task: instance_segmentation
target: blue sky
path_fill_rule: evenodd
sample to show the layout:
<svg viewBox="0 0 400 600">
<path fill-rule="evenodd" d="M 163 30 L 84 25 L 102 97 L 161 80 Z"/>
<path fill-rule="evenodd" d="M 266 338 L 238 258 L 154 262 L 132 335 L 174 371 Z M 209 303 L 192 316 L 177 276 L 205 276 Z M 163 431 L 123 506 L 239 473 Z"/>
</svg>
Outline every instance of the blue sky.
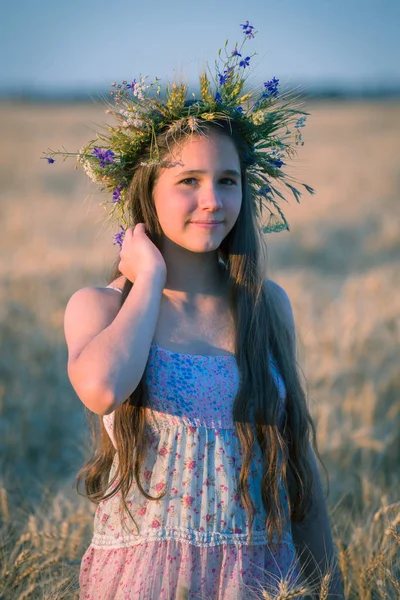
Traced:
<svg viewBox="0 0 400 600">
<path fill-rule="evenodd" d="M 275 76 L 290 84 L 323 85 L 376 89 L 383 85 L 400 85 L 400 47 L 398 31 L 400 22 L 400 2 L 393 0 L 244 0 L 204 0 L 193 2 L 180 0 L 141 2 L 134 0 L 51 0 L 22 0 L 2 3 L 0 19 L 0 47 L 3 60 L 0 89 L 42 91 L 107 89 L 112 81 L 137 78 L 139 74 L 172 79 L 182 71 L 189 83 L 195 83 L 207 62 L 212 66 L 218 50 L 228 38 L 230 50 L 242 37 L 240 24 L 248 20 L 259 30 L 257 36 L 246 44 L 247 51 L 258 53 L 252 60 L 251 77 L 258 82 Z"/>
</svg>

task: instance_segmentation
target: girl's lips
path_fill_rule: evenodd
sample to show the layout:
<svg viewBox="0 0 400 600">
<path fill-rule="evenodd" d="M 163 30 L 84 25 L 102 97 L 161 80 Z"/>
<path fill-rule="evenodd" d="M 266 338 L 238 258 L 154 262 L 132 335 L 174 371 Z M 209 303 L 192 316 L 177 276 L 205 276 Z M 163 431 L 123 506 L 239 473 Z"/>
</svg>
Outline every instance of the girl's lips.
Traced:
<svg viewBox="0 0 400 600">
<path fill-rule="evenodd" d="M 200 227 L 209 228 L 213 228 L 217 227 L 222 224 L 222 222 L 214 223 L 207 223 L 193 222 L 191 223 Z"/>
</svg>

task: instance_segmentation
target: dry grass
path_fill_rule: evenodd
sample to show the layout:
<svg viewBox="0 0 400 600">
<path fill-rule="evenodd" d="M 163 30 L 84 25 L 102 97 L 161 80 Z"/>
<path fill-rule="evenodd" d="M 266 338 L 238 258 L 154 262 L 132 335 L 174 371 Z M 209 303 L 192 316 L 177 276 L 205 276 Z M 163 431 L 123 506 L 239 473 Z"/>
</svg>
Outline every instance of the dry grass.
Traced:
<svg viewBox="0 0 400 600">
<path fill-rule="evenodd" d="M 1 488 L 2 497 L 5 501 L 1 506 L 0 550 L 1 554 L 0 569 L 0 597 L 6 599 L 43 598 L 54 600 L 78 597 L 78 570 L 85 543 L 90 534 L 93 521 L 93 512 L 81 498 L 77 500 L 73 495 L 73 500 L 68 499 L 68 490 L 54 495 L 53 499 L 37 507 L 23 518 L 13 506 L 3 510 L 8 496 L 6 490 Z"/>
<path fill-rule="evenodd" d="M 292 301 L 297 330 L 299 360 L 308 383 L 310 408 L 317 425 L 319 446 L 330 475 L 329 511 L 347 599 L 375 600 L 399 598 L 400 480 L 398 467 L 400 455 L 400 380 L 399 369 L 400 305 L 399 285 L 400 227 L 398 139 L 400 127 L 399 104 L 320 103 L 312 106 L 304 136 L 306 143 L 297 160 L 295 175 L 317 188 L 317 196 L 284 207 L 292 232 L 268 237 L 269 276 L 284 287 Z M 49 166 L 38 158 L 47 147 L 77 149 L 91 135 L 86 126 L 106 119 L 100 108 L 88 106 L 1 106 L 0 111 L 1 176 L 0 297 L 0 448 L 2 480 L 0 487 L 0 598 L 5 600 L 77 598 L 79 562 L 90 540 L 93 508 L 74 493 L 71 482 L 88 450 L 82 408 L 67 379 L 65 346 L 62 329 L 63 310 L 69 297 L 78 287 L 103 284 L 116 254 L 110 233 L 101 230 L 102 211 L 97 205 L 102 199 L 81 172 L 73 172 L 73 162 Z M 306 597 L 310 590 L 289 589 L 283 580 L 279 598 Z M 327 582 L 325 578 L 318 595 L 325 598 Z M 257 597 L 272 598 L 266 589 Z M 256 597 L 256 590 L 249 590 L 249 597 Z"/>
</svg>

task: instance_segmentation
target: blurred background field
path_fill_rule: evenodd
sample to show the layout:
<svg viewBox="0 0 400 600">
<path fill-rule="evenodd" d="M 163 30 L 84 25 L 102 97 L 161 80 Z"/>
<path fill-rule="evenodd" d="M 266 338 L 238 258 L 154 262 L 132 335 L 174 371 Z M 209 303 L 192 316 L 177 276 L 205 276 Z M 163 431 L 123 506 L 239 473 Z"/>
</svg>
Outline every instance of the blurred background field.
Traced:
<svg viewBox="0 0 400 600">
<path fill-rule="evenodd" d="M 284 287 L 291 299 L 296 324 L 299 361 L 307 381 L 310 409 L 317 425 L 319 447 L 330 477 L 328 505 L 346 588 L 346 598 L 397 598 L 399 593 L 400 459 L 400 382 L 399 359 L 400 323 L 400 165 L 397 151 L 400 131 L 400 102 L 384 100 L 371 102 L 310 101 L 305 140 L 293 167 L 293 175 L 315 187 L 316 196 L 304 195 L 300 205 L 291 199 L 284 209 L 292 231 L 268 235 L 268 276 Z M 0 106 L 0 218 L 1 226 L 0 247 L 0 394 L 1 518 L 0 567 L 2 571 L 0 598 L 71 598 L 76 596 L 79 561 L 90 540 L 93 506 L 74 492 L 74 477 L 89 451 L 89 433 L 82 406 L 67 378 L 67 352 L 63 331 L 63 313 L 69 297 L 80 287 L 105 285 L 117 251 L 111 235 L 103 226 L 102 197 L 80 170 L 74 171 L 74 160 L 50 165 L 40 159 L 42 151 L 62 145 L 75 152 L 90 136 L 88 128 L 105 120 L 104 110 L 95 104 L 23 104 L 3 102 Z"/>
<path fill-rule="evenodd" d="M 262 0 L 219 2 L 203 0 L 199 6 L 182 0 L 138 5 L 130 0 L 94 0 L 61 2 L 20 0 L 5 6 L 0 24 L 0 49 L 3 60 L 0 87 L 0 600 L 77 598 L 79 565 L 92 533 L 94 506 L 75 492 L 73 479 L 90 452 L 90 437 L 83 406 L 68 381 L 63 316 L 68 299 L 79 287 L 106 285 L 118 248 L 112 245 L 113 232 L 104 228 L 101 196 L 72 161 L 50 165 L 39 157 L 49 148 L 77 151 L 107 118 L 97 92 L 106 94 L 112 81 L 130 80 L 145 75 L 171 81 L 182 73 L 192 88 L 207 65 L 213 65 L 218 50 L 228 38 L 228 53 L 242 37 L 242 24 L 248 20 L 257 33 L 245 46 L 252 58 L 247 81 L 252 88 L 277 76 L 282 85 L 305 91 L 305 109 L 310 112 L 303 134 L 304 142 L 290 173 L 315 188 L 316 196 L 304 195 L 299 206 L 291 196 L 284 208 L 292 230 L 267 236 L 269 277 L 286 289 L 292 304 L 297 330 L 298 361 L 306 380 L 310 410 L 317 426 L 318 445 L 331 482 L 327 501 L 347 600 L 400 599 L 400 343 L 400 156 L 399 2 L 387 0 L 383 3 L 360 0 L 331 2 L 286 0 L 282 3 Z"/>
</svg>

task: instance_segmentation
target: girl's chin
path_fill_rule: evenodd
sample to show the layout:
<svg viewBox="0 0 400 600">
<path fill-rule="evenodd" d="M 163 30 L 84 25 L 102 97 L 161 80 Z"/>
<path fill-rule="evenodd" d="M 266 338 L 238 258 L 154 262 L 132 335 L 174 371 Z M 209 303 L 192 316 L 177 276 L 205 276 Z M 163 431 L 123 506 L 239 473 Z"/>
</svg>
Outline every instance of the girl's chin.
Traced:
<svg viewBox="0 0 400 600">
<path fill-rule="evenodd" d="M 207 228 L 197 227 L 186 232 L 186 235 L 178 236 L 177 235 L 171 236 L 167 234 L 163 233 L 163 244 L 166 243 L 186 248 L 191 251 L 198 252 L 205 252 L 218 249 L 223 240 L 224 236 L 221 235 L 223 229 L 219 226 L 215 228 Z"/>
</svg>

